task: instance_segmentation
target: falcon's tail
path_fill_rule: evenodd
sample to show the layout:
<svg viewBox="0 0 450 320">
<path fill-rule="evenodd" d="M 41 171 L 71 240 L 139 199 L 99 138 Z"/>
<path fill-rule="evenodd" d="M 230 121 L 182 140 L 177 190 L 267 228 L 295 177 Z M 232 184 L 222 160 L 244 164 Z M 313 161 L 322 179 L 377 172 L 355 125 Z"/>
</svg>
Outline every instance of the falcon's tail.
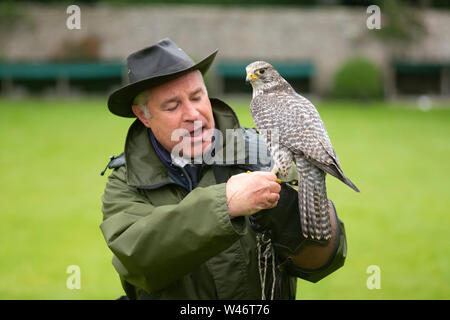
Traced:
<svg viewBox="0 0 450 320">
<path fill-rule="evenodd" d="M 327 174 L 307 161 L 303 158 L 296 159 L 299 175 L 298 186 L 299 194 L 298 192 L 300 219 L 302 229 L 302 233 L 305 238 L 320 240 L 329 240 L 331 237 L 331 223 L 329 213 L 329 204 L 326 191 L 325 176 Z"/>
</svg>

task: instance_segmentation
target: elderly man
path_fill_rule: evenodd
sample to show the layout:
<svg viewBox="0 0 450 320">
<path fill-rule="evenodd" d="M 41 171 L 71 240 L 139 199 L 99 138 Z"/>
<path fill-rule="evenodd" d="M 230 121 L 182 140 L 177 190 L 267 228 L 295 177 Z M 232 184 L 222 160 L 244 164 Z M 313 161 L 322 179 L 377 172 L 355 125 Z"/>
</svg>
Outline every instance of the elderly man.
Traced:
<svg viewBox="0 0 450 320">
<path fill-rule="evenodd" d="M 112 93 L 108 101 L 109 110 L 114 114 L 125 117 L 137 117 L 128 132 L 123 153 L 118 157 L 113 157 L 107 167 L 115 170 L 110 174 L 102 200 L 103 220 L 101 228 L 108 246 L 113 253 L 113 264 L 120 277 L 127 299 L 295 299 L 297 277 L 316 282 L 343 265 L 346 253 L 345 233 L 342 222 L 338 220 L 333 205 L 330 214 L 333 227 L 332 238 L 324 243 L 302 238 L 299 220 L 295 173 L 281 182 L 268 169 L 266 145 L 254 131 L 241 127 L 233 110 L 223 102 L 209 97 L 202 76 L 207 71 L 215 57 L 217 50 L 198 63 L 194 63 L 186 53 L 169 39 L 164 39 L 156 44 L 131 54 L 127 60 L 130 84 Z"/>
</svg>

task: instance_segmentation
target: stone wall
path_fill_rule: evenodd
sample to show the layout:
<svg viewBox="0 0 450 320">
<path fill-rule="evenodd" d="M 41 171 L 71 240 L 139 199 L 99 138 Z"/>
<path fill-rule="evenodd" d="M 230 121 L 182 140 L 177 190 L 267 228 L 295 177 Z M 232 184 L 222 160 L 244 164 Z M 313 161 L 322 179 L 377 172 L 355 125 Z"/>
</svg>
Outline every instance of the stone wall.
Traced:
<svg viewBox="0 0 450 320">
<path fill-rule="evenodd" d="M 55 55 L 65 42 L 78 41 L 89 36 L 96 36 L 100 39 L 99 54 L 102 59 L 115 60 L 124 60 L 129 53 L 156 42 L 161 38 L 170 37 L 195 59 L 203 57 L 216 48 L 220 48 L 216 61 L 227 60 L 305 60 L 315 62 L 317 69 L 317 73 L 313 85 L 316 93 L 324 92 L 330 85 L 331 77 L 342 62 L 351 56 L 362 55 L 369 57 L 386 70 L 389 60 L 390 52 L 370 34 L 377 31 L 367 29 L 366 24 L 367 15 L 365 8 L 324 7 L 306 8 L 238 7 L 204 6 L 140 6 L 128 7 L 101 5 L 95 6 L 81 5 L 81 30 L 67 30 L 66 25 L 67 14 L 65 6 L 54 6 L 30 5 L 19 9 L 23 16 L 22 20 L 9 30 L 2 29 L 0 37 L 2 44 L 1 53 L 4 59 L 13 61 L 30 60 L 47 60 Z M 450 61 L 450 11 L 430 11 L 423 13 L 428 32 L 427 36 L 420 42 L 410 46 L 403 51 L 403 58 L 425 61 Z"/>
</svg>

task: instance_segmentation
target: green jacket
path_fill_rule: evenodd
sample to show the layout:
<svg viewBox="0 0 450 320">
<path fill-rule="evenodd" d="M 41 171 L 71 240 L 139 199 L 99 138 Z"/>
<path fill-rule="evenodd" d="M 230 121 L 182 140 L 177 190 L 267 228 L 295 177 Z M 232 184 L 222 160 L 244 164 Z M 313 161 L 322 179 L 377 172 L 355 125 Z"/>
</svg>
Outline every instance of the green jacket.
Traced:
<svg viewBox="0 0 450 320">
<path fill-rule="evenodd" d="M 108 246 L 114 254 L 112 263 L 119 275 L 125 291 L 129 299 L 261 299 L 261 287 L 257 262 L 256 237 L 249 225 L 248 217 L 240 217 L 229 220 L 225 190 L 225 178 L 218 184 L 216 171 L 227 177 L 245 171 L 245 166 L 239 165 L 211 164 L 203 170 L 198 186 L 191 191 L 185 189 L 168 176 L 167 169 L 159 159 L 150 142 L 146 128 L 138 119 L 130 127 L 126 140 L 124 153 L 125 163 L 116 167 L 109 177 L 102 200 L 103 221 L 100 227 Z M 232 109 L 219 100 L 211 99 L 216 125 L 226 138 L 226 128 L 240 128 L 238 120 Z M 281 276 L 281 299 L 295 299 L 296 289 L 296 277 L 282 271 Z M 345 249 L 345 232 L 339 251 Z M 239 145 L 234 150 L 235 157 L 239 154 Z M 225 139 L 224 145 L 230 142 Z"/>
</svg>

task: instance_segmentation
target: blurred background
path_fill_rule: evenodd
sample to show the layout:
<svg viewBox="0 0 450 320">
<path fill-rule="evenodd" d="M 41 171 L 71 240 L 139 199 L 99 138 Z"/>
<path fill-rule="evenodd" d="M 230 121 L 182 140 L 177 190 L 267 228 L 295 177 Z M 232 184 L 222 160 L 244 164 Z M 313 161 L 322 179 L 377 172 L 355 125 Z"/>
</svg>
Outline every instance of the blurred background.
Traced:
<svg viewBox="0 0 450 320">
<path fill-rule="evenodd" d="M 124 294 L 111 263 L 112 256 L 98 228 L 102 220 L 101 197 L 107 178 L 100 175 L 110 155 L 122 153 L 127 130 L 133 120 L 114 116 L 107 111 L 106 102 L 109 93 L 127 83 L 126 56 L 169 36 L 196 61 L 218 48 L 220 52 L 205 79 L 210 96 L 223 99 L 234 108 L 244 126 L 254 126 L 249 111 L 251 87 L 245 84 L 245 66 L 256 59 L 271 62 L 297 91 L 315 104 L 326 126 L 345 173 L 362 191 L 358 195 L 331 176 L 327 180 L 329 198 L 333 200 L 347 230 L 348 256 L 344 267 L 315 285 L 300 279 L 297 299 L 450 299 L 449 221 L 450 217 L 450 2 L 446 0 L 303 0 L 249 0 L 145 1 L 141 0 L 79 1 L 7 1 L 0 2 L 0 206 L 1 210 L 0 237 L 0 299 L 113 299 Z M 80 289 L 71 289 L 66 283 L 72 274 L 67 268 L 72 265 L 80 267 Z M 74 11 L 67 11 L 71 4 L 79 7 L 79 28 L 73 28 Z M 379 7 L 379 28 L 372 28 L 377 17 Z M 379 267 L 376 275 L 370 265 Z"/>
</svg>

